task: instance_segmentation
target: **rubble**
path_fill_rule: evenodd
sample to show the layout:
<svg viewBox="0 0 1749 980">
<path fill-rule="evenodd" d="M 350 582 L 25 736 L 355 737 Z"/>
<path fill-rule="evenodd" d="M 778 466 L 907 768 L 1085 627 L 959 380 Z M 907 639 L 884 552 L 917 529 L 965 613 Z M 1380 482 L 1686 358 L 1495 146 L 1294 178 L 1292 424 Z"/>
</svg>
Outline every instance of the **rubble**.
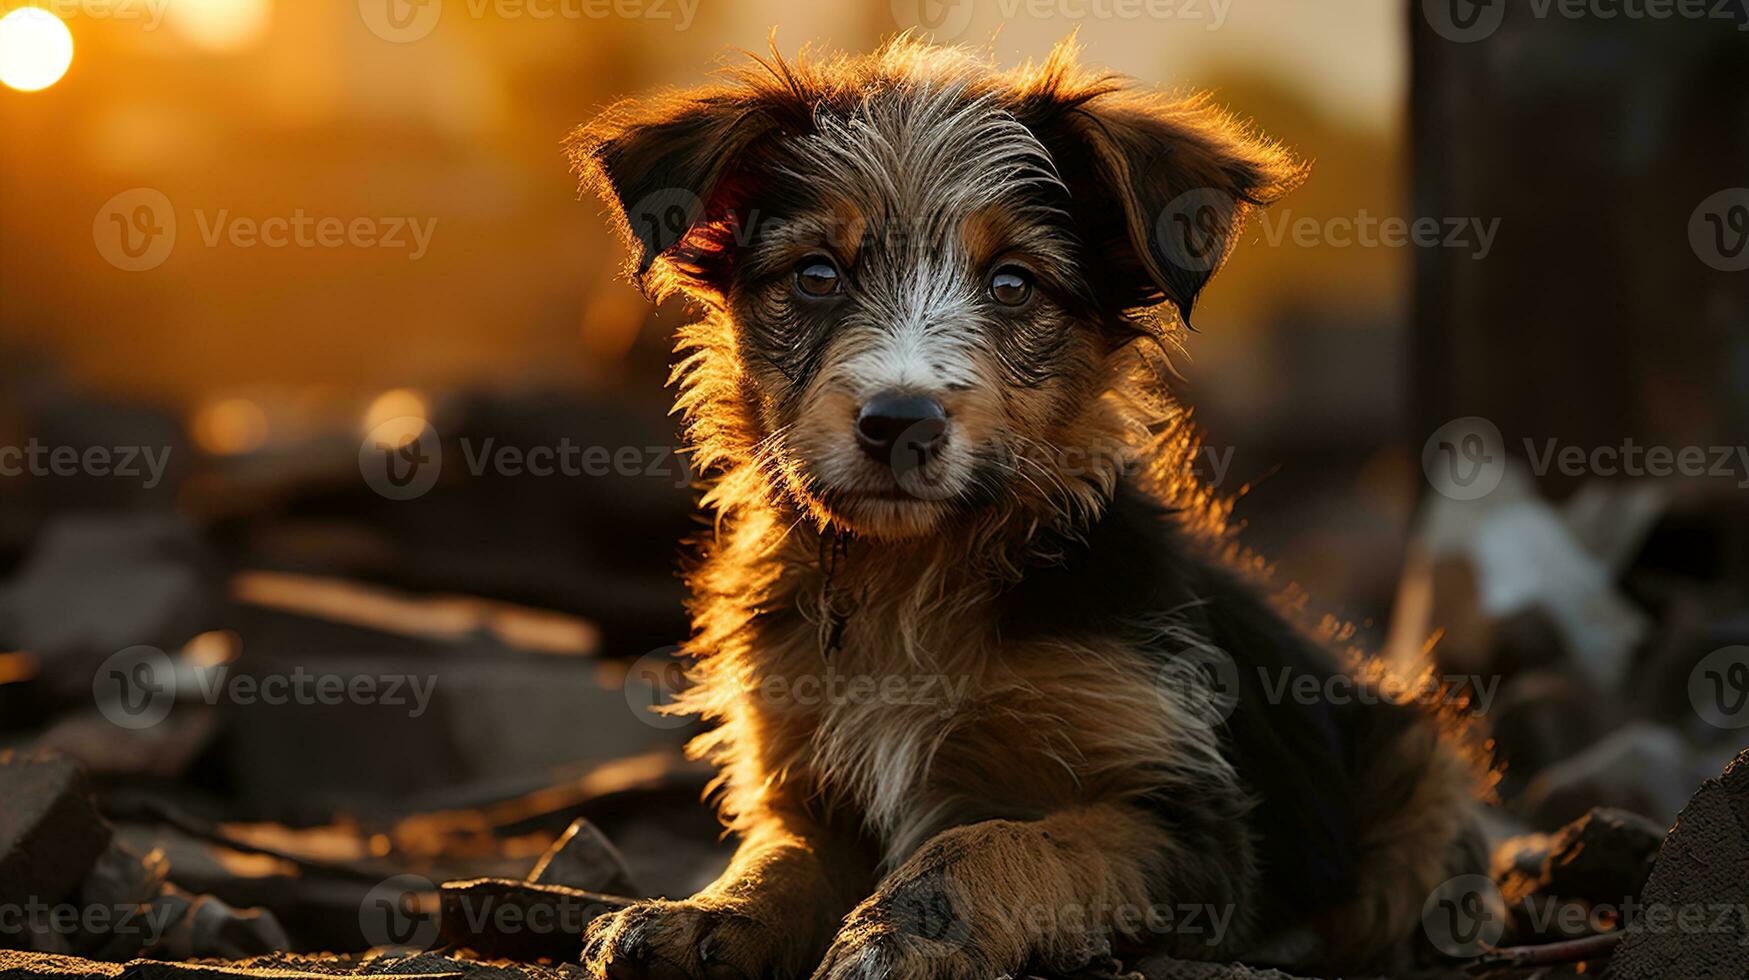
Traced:
<svg viewBox="0 0 1749 980">
<path fill-rule="evenodd" d="M 0 952 L 0 977 L 197 977 L 417 975 L 584 980 L 575 960 L 588 921 L 639 896 L 689 894 L 721 872 L 730 848 L 703 797 L 712 773 L 680 759 L 686 731 L 647 726 L 620 689 L 626 662 L 684 630 L 667 553 L 633 553 L 684 512 L 684 488 L 627 483 L 466 481 L 389 509 L 355 486 L 315 499 L 280 486 L 271 509 L 208 471 L 202 496 L 229 525 L 198 533 L 166 516 L 71 517 L 36 538 L 0 601 L 0 701 L 9 735 L 68 754 L 0 764 L 0 901 L 28 886 L 80 906 L 133 911 L 152 929 L 82 928 L 0 938 L 38 953 Z M 1618 941 L 1620 980 L 1651 976 L 1706 980 L 1712 960 L 1675 975 L 1643 964 L 1725 948 L 1706 935 L 1685 951 L 1631 917 L 1644 899 L 1741 901 L 1731 888 L 1684 864 L 1741 857 L 1722 819 L 1735 806 L 1738 845 L 1749 825 L 1732 777 L 1688 801 L 1722 747 L 1741 737 L 1695 714 L 1690 675 L 1704 656 L 1749 636 L 1749 607 L 1725 580 L 1701 591 L 1661 537 L 1676 502 L 1653 490 L 1588 487 L 1562 505 L 1546 504 L 1511 474 L 1496 495 L 1479 503 L 1434 499 L 1426 511 L 1393 626 L 1415 656 L 1438 628 L 1437 667 L 1492 682 L 1488 721 L 1507 769 L 1487 824 L 1500 839 L 1495 876 L 1513 914 L 1499 952 L 1390 980 L 1548 980 L 1596 975 Z M 178 675 L 175 711 L 146 728 L 123 728 L 93 704 L 88 667 L 123 641 L 161 645 Z M 272 705 L 194 696 L 219 672 L 233 678 L 317 672 L 344 680 L 404 677 L 429 686 L 429 702 Z M 1257 967 L 1151 958 L 1096 963 L 1064 980 L 1302 980 L 1304 957 L 1256 953 Z M 520 412 L 488 404 L 484 435 L 523 425 Z M 536 439 L 560 436 L 571 412 L 535 412 Z M 367 920 L 372 904 L 414 916 L 385 931 Z M 567 537 L 590 537 L 587 556 L 570 555 Z M 505 527 L 464 520 L 483 511 L 502 516 Z M 640 505 L 634 528 L 608 526 Z M 102 599 L 118 589 L 130 600 L 107 608 Z M 1664 830 L 1688 802 L 1668 844 Z"/>
<path fill-rule="evenodd" d="M 1743 910 L 1749 907 L 1749 751 L 1743 752 L 1718 779 L 1708 780 L 1682 811 L 1661 852 L 1639 901 L 1643 911 L 1629 923 L 1624 943 L 1612 959 L 1605 980 L 1669 980 L 1675 976 L 1695 980 L 1736 980 L 1749 975 L 1749 925 Z"/>
<path fill-rule="evenodd" d="M 1598 807 L 1617 807 L 1660 821 L 1670 821 L 1708 771 L 1717 771 L 1710 765 L 1699 771 L 1695 750 L 1680 733 L 1665 727 L 1638 721 L 1611 733 L 1587 749 L 1540 772 L 1525 790 L 1520 807 L 1533 828 L 1556 829 Z"/>
<path fill-rule="evenodd" d="M 77 766 L 64 758 L 6 752 L 0 754 L 0 822 L 0 895 L 15 901 L 34 899 L 46 903 L 58 902 L 74 892 L 111 840 L 111 831 L 98 814 L 89 784 Z"/>
<path fill-rule="evenodd" d="M 575 889 L 613 895 L 640 896 L 648 894 L 632 882 L 624 857 L 592 822 L 580 818 L 571 824 L 531 871 L 528 879 L 530 883 L 558 885 Z"/>
<path fill-rule="evenodd" d="M 56 755 L 22 755 L 10 751 L 0 754 L 0 798 L 9 802 L 0 812 L 0 894 L 22 911 L 0 928 L 0 945 L 51 953 L 74 953 L 108 959 L 126 959 L 146 952 L 172 959 L 249 956 L 287 948 L 290 942 L 270 912 L 236 909 L 209 895 L 190 895 L 169 882 L 168 865 L 158 850 L 142 855 L 119 842 L 98 812 L 83 774 L 72 761 Z"/>
<path fill-rule="evenodd" d="M 465 948 L 489 958 L 529 962 L 547 960 L 562 962 L 576 961 L 581 954 L 585 930 L 596 917 L 632 905 L 634 900 L 552 885 L 492 879 L 447 883 L 441 886 L 441 942 L 443 946 Z"/>
<path fill-rule="evenodd" d="M 1505 938 L 1508 944 L 1544 943 L 1580 938 L 1592 934 L 1594 924 L 1601 920 L 1618 926 L 1620 911 L 1631 907 L 1647 880 L 1666 832 L 1661 824 L 1629 812 L 1599 808 L 1552 835 L 1538 835 L 1503 846 L 1496 854 L 1496 862 L 1508 865 L 1495 875 L 1511 917 Z"/>
<path fill-rule="evenodd" d="M 96 666 L 118 651 L 141 646 L 174 651 L 193 637 L 218 625 L 223 604 L 222 586 L 206 543 L 182 519 L 158 514 L 69 515 L 46 526 L 15 580 L 0 592 L 0 634 L 42 658 L 42 672 L 49 688 L 63 699 L 88 699 Z"/>
</svg>

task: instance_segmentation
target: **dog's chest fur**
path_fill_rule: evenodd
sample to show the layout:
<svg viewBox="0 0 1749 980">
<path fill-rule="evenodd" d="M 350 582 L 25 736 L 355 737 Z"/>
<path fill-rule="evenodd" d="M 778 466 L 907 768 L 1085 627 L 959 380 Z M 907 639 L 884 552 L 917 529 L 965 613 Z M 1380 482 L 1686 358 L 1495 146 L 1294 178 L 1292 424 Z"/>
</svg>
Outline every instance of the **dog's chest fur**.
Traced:
<svg viewBox="0 0 1749 980">
<path fill-rule="evenodd" d="M 864 544 L 844 555 L 817 560 L 797 550 L 757 558 L 733 546 L 716 556 L 694 581 L 743 583 L 745 588 L 706 592 L 698 609 L 702 640 L 715 624 L 740 624 L 719 637 L 695 673 L 694 705 L 722 720 L 720 728 L 701 739 L 701 750 L 729 763 L 726 778 L 730 811 L 757 809 L 771 790 L 855 822 L 896 862 L 943 828 L 989 817 L 1034 817 L 1072 803 L 1155 791 L 1166 773 L 1219 764 L 1212 732 L 1192 722 L 1196 707 L 1160 677 L 1143 653 L 1106 632 L 1048 639 L 1004 637 L 998 626 L 989 581 L 945 556 Z"/>
</svg>

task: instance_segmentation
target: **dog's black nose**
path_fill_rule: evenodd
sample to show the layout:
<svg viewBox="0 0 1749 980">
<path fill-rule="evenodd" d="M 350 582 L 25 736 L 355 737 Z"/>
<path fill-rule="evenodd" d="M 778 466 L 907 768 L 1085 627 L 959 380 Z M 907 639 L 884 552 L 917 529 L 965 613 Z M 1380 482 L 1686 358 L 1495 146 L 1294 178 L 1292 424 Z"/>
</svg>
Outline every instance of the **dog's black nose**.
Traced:
<svg viewBox="0 0 1749 980">
<path fill-rule="evenodd" d="M 864 451 L 880 462 L 914 466 L 923 464 L 943 443 L 947 427 L 946 412 L 939 402 L 928 396 L 888 392 L 878 395 L 862 406 L 856 425 L 857 440 Z"/>
</svg>

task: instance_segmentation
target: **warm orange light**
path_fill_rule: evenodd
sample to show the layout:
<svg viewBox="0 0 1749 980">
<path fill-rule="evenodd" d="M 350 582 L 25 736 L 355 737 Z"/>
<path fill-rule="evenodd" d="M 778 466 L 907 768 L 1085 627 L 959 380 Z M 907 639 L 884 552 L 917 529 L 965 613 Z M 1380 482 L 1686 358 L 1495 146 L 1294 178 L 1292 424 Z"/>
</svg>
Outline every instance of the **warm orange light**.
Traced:
<svg viewBox="0 0 1749 980">
<path fill-rule="evenodd" d="M 35 678 L 38 673 L 39 665 L 34 653 L 22 652 L 0 652 L 0 685 L 17 683 Z"/>
<path fill-rule="evenodd" d="M 362 429 L 387 448 L 399 448 L 419 438 L 425 430 L 429 410 L 426 401 L 417 392 L 407 389 L 394 389 L 384 393 L 374 400 L 366 412 Z"/>
<path fill-rule="evenodd" d="M 34 7 L 22 7 L 0 18 L 0 83 L 19 91 L 32 92 L 48 88 L 64 77 L 73 59 L 74 45 L 71 33 L 63 22 L 47 10 Z"/>
<path fill-rule="evenodd" d="M 167 20 L 183 35 L 201 47 L 216 51 L 228 51 L 243 48 L 258 40 L 268 29 L 271 11 L 271 0 L 176 0 L 168 6 Z"/>
<path fill-rule="evenodd" d="M 264 445 L 269 433 L 268 421 L 264 412 L 256 403 L 246 399 L 235 398 L 219 401 L 201 409 L 194 419 L 192 432 L 198 445 L 205 451 L 217 455 L 235 455 L 254 451 Z"/>
</svg>

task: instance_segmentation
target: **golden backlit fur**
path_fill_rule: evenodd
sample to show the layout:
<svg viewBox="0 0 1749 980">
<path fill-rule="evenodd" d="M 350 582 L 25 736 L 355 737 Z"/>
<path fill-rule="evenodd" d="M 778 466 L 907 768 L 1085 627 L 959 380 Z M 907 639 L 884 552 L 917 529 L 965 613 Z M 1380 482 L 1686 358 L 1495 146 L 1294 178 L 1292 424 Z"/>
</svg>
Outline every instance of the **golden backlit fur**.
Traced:
<svg viewBox="0 0 1749 980">
<path fill-rule="evenodd" d="M 1207 959 L 1238 955 L 1284 927 L 1317 929 L 1326 962 L 1377 966 L 1406 956 L 1426 892 L 1461 866 L 1473 772 L 1432 718 L 1393 708 L 1383 720 L 1224 700 L 1203 674 L 1211 662 L 1337 672 L 1339 664 L 1246 591 L 1212 498 L 1188 473 L 1187 421 L 1168 396 L 1169 361 L 1197 297 L 1253 209 L 1277 199 L 1304 176 L 1299 164 L 1200 98 L 1174 99 L 1078 67 L 1067 44 L 1042 65 L 1001 73 L 963 53 L 901 40 L 866 58 L 750 64 L 705 88 L 614 108 L 573 138 L 578 171 L 608 202 L 634 254 L 633 276 L 653 295 L 682 292 L 703 314 L 680 331 L 675 383 L 713 523 L 688 574 L 696 632 L 686 646 L 690 685 L 674 708 L 710 723 L 690 749 L 720 767 L 715 798 L 742 846 L 728 872 L 696 897 L 639 905 L 593 925 L 584 961 L 604 977 L 988 978 L 1029 968 L 1071 971 L 1115 952 L 1162 949 Z M 926 394 L 946 415 L 945 442 L 905 464 L 857 448 L 858 407 L 887 390 Z M 1287 823 L 1304 803 L 1308 852 L 1329 850 L 1330 899 L 1316 908 L 1270 893 Z M 1349 749 L 1307 740 L 1335 728 L 1367 737 L 1354 792 L 1316 770 Z M 1169 219 L 1188 193 L 1202 237 L 1174 250 Z M 1012 269 L 1029 288 L 1024 303 L 997 302 L 993 277 Z M 802 269 L 827 262 L 834 293 L 805 294 Z M 1158 913 L 1185 905 L 1210 909 L 1212 930 Z M 1309 760 L 1262 766 L 1277 743 Z"/>
</svg>

